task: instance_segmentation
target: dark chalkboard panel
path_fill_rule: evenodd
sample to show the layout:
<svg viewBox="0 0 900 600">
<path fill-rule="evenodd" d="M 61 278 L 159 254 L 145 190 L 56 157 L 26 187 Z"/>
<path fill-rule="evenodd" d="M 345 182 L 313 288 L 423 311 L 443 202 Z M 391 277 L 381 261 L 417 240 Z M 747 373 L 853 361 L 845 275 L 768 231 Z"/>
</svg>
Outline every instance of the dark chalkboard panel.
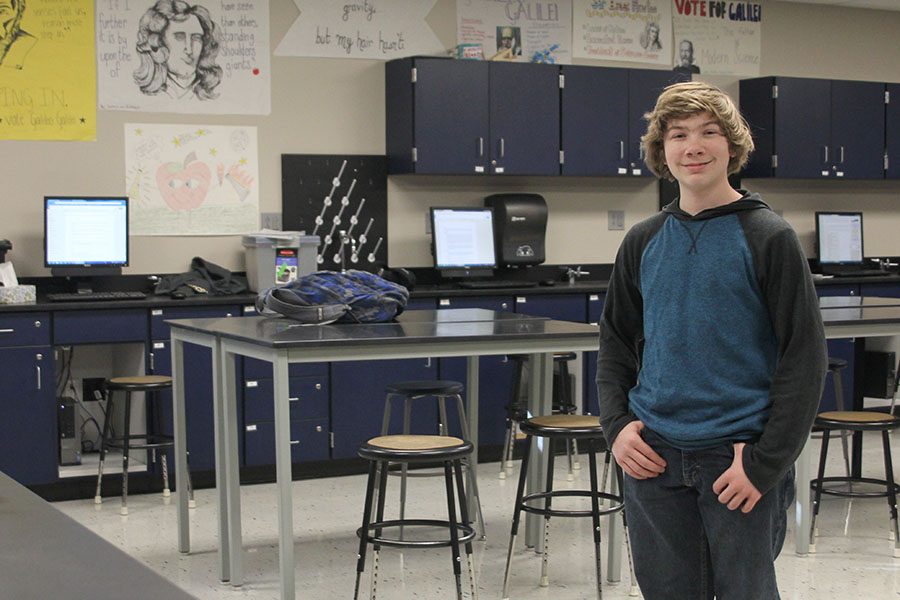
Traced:
<svg viewBox="0 0 900 600">
<path fill-rule="evenodd" d="M 323 261 L 318 264 L 319 269 L 340 270 L 341 231 L 345 231 L 344 258 L 346 268 L 373 271 L 388 264 L 387 249 L 387 160 L 385 156 L 369 155 L 324 155 L 282 154 L 282 220 L 284 230 L 302 230 L 309 234 L 320 235 L 321 241 L 318 252 Z"/>
</svg>

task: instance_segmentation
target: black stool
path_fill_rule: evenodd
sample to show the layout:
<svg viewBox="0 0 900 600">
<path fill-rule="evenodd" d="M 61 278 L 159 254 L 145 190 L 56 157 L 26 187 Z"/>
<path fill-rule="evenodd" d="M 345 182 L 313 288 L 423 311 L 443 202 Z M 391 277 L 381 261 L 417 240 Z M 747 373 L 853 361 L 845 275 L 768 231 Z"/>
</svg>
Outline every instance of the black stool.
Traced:
<svg viewBox="0 0 900 600">
<path fill-rule="evenodd" d="M 499 479 L 506 479 L 506 468 L 512 467 L 513 452 L 518 425 L 529 417 L 527 406 L 529 389 L 525 367 L 529 362 L 530 357 L 526 354 L 512 354 L 507 357 L 516 363 L 511 402 L 507 406 L 506 430 L 501 457 Z M 561 352 L 553 354 L 554 366 L 552 397 L 552 413 L 557 414 L 577 414 L 579 409 L 574 400 L 574 392 L 567 363 L 578 358 L 575 352 Z M 576 440 L 572 439 L 571 444 L 567 443 L 566 450 L 569 465 L 568 480 L 574 480 L 573 470 L 580 469 Z M 602 489 L 606 486 L 607 470 L 604 470 Z M 609 459 L 605 462 L 608 466 Z"/>
<path fill-rule="evenodd" d="M 388 385 L 381 433 L 382 437 L 389 434 L 392 404 L 395 399 L 402 399 L 404 412 L 402 434 L 411 434 L 412 401 L 433 396 L 437 401 L 439 413 L 439 434 L 445 436 L 449 435 L 449 430 L 446 402 L 447 398 L 455 401 L 461 432 L 461 437 L 469 440 L 471 436 L 462 397 L 464 387 L 462 383 L 448 380 L 414 380 L 393 383 Z M 477 516 L 483 537 L 484 525 L 474 465 L 467 459 L 466 468 L 471 493 L 475 502 Z M 400 519 L 404 519 L 407 490 L 407 476 L 423 477 L 440 475 L 440 473 L 423 472 L 409 474 L 408 464 L 402 463 L 400 473 L 401 478 L 400 499 Z"/>
<path fill-rule="evenodd" d="M 467 502 L 462 473 L 462 461 L 471 455 L 473 448 L 472 443 L 454 437 L 430 435 L 389 435 L 372 438 L 357 451 L 359 456 L 370 461 L 362 525 L 357 531 L 360 541 L 358 556 L 354 600 L 358 599 L 361 576 L 364 570 L 367 545 L 372 543 L 374 552 L 370 598 L 376 599 L 378 571 L 378 557 L 381 546 L 413 548 L 451 547 L 457 599 L 462 599 L 460 544 L 464 544 L 470 578 L 471 598 L 477 598 L 471 540 L 477 535 L 468 522 Z M 384 520 L 385 496 L 389 463 L 431 463 L 442 462 L 447 498 L 448 520 L 410 519 Z M 413 540 L 383 536 L 384 529 L 405 527 L 441 527 L 447 530 L 449 538 Z M 457 520 L 456 505 L 458 501 L 460 516 Z M 457 497 L 454 499 L 454 474 Z M 375 495 L 376 479 L 378 487 L 377 501 Z M 371 521 L 374 510 L 375 522 Z"/>
<path fill-rule="evenodd" d="M 814 424 L 824 430 L 817 478 L 809 482 L 814 489 L 813 508 L 810 533 L 810 552 L 815 552 L 816 522 L 822 493 L 845 497 L 887 497 L 890 511 L 891 532 L 894 543 L 893 557 L 900 558 L 900 532 L 898 532 L 897 496 L 900 488 L 894 481 L 889 432 L 900 426 L 900 418 L 884 413 L 864 411 L 833 411 L 818 414 Z M 884 456 L 885 479 L 880 479 L 861 477 L 824 477 L 828 445 L 830 434 L 832 430 L 869 431 L 881 431 Z M 884 486 L 884 491 L 877 490 L 873 491 L 853 490 L 853 483 L 870 484 L 880 487 Z M 824 488 L 824 483 L 839 482 L 851 484 L 849 490 L 829 488 Z"/>
<path fill-rule="evenodd" d="M 138 376 L 111 378 L 104 383 L 107 403 L 105 420 L 101 438 L 100 458 L 95 496 L 95 504 L 102 504 L 101 487 L 106 453 L 109 448 L 119 448 L 123 450 L 122 471 L 122 489 L 120 514 L 127 515 L 128 472 L 129 450 L 151 450 L 155 454 L 157 450 L 166 450 L 174 447 L 173 437 L 159 433 L 132 434 L 130 429 L 132 392 L 146 392 L 149 401 L 154 393 L 171 388 L 173 379 L 167 376 L 153 375 Z M 111 424 L 115 410 L 114 391 L 124 391 L 124 430 L 122 436 L 112 437 Z M 163 482 L 163 497 L 167 499 L 170 495 L 168 477 L 168 468 L 166 454 L 162 451 L 161 459 Z M 189 506 L 193 507 L 193 492 L 188 473 L 187 482 L 188 492 L 190 496 Z M 157 431 L 161 430 L 157 422 Z"/>
<path fill-rule="evenodd" d="M 835 405 L 837 411 L 844 411 L 846 408 L 844 401 L 841 371 L 848 366 L 848 361 L 835 357 L 828 357 L 828 372 L 832 374 L 832 382 L 834 389 Z M 849 436 L 846 430 L 840 430 L 843 455 L 847 477 L 851 477 L 851 470 L 849 456 Z"/>
<path fill-rule="evenodd" d="M 599 417 L 582 415 L 552 415 L 531 418 L 521 422 L 520 428 L 526 435 L 524 456 L 519 478 L 504 578 L 502 598 L 508 599 L 512 556 L 522 511 L 544 516 L 544 549 L 542 557 L 541 586 L 548 586 L 549 540 L 550 516 L 565 517 L 592 517 L 593 529 L 598 598 L 602 598 L 601 550 L 600 517 L 622 511 L 625 525 L 625 541 L 628 548 L 628 537 L 622 492 L 622 474 L 617 464 L 614 468 L 619 486 L 619 494 L 609 494 L 598 489 L 596 452 L 606 446 Z M 552 446 L 555 439 L 567 442 L 574 439 L 579 439 L 588 443 L 587 455 L 589 460 L 590 490 L 553 490 L 554 455 Z M 546 438 L 548 459 L 546 478 L 546 491 L 524 494 L 532 441 L 535 436 Z M 552 508 L 552 499 L 562 497 L 586 497 L 591 499 L 591 510 L 562 510 Z M 635 581 L 629 546 L 628 555 L 632 585 Z M 600 508 L 600 499 L 609 500 L 609 508 Z M 537 501 L 543 500 L 543 507 L 532 505 Z"/>
</svg>

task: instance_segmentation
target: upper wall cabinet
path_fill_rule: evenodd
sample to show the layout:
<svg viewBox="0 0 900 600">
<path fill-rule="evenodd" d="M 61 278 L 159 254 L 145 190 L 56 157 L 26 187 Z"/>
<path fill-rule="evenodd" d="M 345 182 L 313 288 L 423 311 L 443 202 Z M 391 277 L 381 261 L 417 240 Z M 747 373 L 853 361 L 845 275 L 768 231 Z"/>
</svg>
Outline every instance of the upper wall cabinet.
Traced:
<svg viewBox="0 0 900 600">
<path fill-rule="evenodd" d="M 745 177 L 879 179 L 884 178 L 885 128 L 885 84 L 881 83 L 778 77 L 767 77 L 740 81 L 740 108 L 752 128 L 756 149 L 743 173 Z"/>
<path fill-rule="evenodd" d="M 561 147 L 563 151 L 562 174 L 582 176 L 630 175 L 635 176 L 653 176 L 644 164 L 640 139 L 646 129 L 643 114 L 652 109 L 660 92 L 669 84 L 690 78 L 670 71 L 626 69 L 563 65 L 561 69 L 563 83 L 561 93 Z"/>
<path fill-rule="evenodd" d="M 885 163 L 886 177 L 890 179 L 900 179 L 900 84 L 896 83 L 887 84 L 886 101 L 886 158 Z"/>
<path fill-rule="evenodd" d="M 404 58 L 386 63 L 386 142 L 390 173 L 445 174 L 476 174 L 559 175 L 559 70 L 557 66 L 456 60 L 436 58 Z"/>
</svg>

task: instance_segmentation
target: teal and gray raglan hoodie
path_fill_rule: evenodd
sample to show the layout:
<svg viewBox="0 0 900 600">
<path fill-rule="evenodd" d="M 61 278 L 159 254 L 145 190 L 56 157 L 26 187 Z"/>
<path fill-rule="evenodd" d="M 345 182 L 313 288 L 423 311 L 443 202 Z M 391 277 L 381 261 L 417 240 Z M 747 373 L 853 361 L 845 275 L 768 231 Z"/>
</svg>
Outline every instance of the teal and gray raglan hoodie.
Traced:
<svg viewBox="0 0 900 600">
<path fill-rule="evenodd" d="M 809 433 L 820 399 L 827 363 L 824 332 L 813 282 L 795 232 L 755 194 L 744 192 L 739 200 L 692 215 L 681 210 L 676 199 L 660 213 L 636 225 L 627 233 L 615 261 L 601 323 L 597 377 L 601 422 L 610 445 L 625 424 L 638 419 L 672 445 L 686 450 L 705 448 L 728 442 L 747 441 L 742 460 L 747 476 L 762 494 L 774 486 L 797 457 Z"/>
</svg>

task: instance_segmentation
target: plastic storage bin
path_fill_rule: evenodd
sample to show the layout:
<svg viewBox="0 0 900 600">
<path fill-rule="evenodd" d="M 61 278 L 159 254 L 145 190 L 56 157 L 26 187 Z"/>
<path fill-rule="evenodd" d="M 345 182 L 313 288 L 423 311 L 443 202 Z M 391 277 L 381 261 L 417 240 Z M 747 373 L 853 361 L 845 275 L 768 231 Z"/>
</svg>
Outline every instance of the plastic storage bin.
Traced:
<svg viewBox="0 0 900 600">
<path fill-rule="evenodd" d="M 320 241 L 319 236 L 305 235 L 301 232 L 275 232 L 244 235 L 242 241 L 245 251 L 245 257 L 248 282 L 252 291 L 260 291 L 275 286 L 284 285 L 316 270 L 317 247 Z"/>
</svg>

